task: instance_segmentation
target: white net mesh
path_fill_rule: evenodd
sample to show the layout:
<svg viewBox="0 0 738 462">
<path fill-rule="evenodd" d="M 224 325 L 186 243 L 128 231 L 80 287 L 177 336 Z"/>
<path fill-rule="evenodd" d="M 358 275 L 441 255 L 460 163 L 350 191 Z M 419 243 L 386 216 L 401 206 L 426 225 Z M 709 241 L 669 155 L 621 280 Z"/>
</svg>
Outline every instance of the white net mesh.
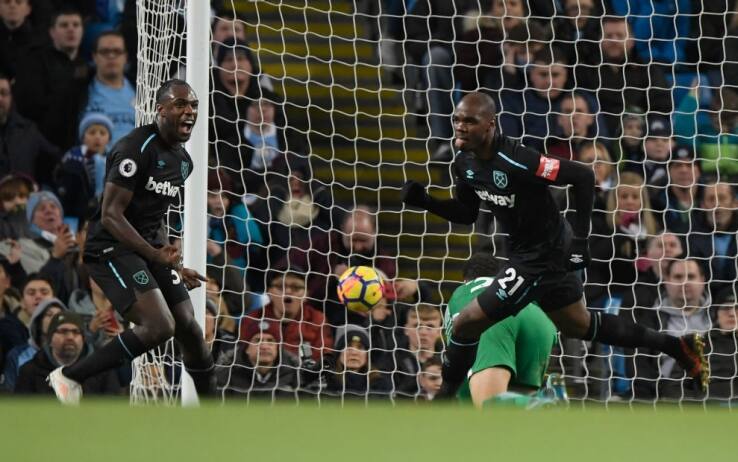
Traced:
<svg viewBox="0 0 738 462">
<path fill-rule="evenodd" d="M 444 304 L 461 277 L 460 268 L 473 252 L 491 250 L 504 257 L 504 240 L 486 211 L 473 228 L 455 225 L 402 206 L 399 192 L 404 181 L 411 178 L 429 186 L 431 194 L 448 196 L 451 190 L 448 163 L 452 133 L 450 114 L 464 92 L 480 90 L 490 93 L 498 104 L 498 126 L 505 134 L 547 153 L 592 164 L 598 183 L 591 245 L 594 262 L 587 274 L 587 305 L 674 335 L 704 333 L 714 376 L 708 395 L 695 392 L 667 356 L 644 350 L 631 351 L 562 338 L 551 357 L 550 371 L 563 373 L 573 398 L 612 401 L 686 401 L 727 400 L 734 397 L 736 346 L 734 311 L 715 309 L 716 294 L 731 289 L 736 274 L 734 164 L 736 156 L 735 113 L 738 109 L 730 58 L 734 15 L 724 7 L 694 5 L 684 1 L 662 2 L 594 1 L 388 1 L 340 2 L 336 1 L 229 1 L 214 20 L 211 94 L 208 268 L 220 391 L 223 397 L 424 397 L 439 369 L 432 364 L 440 327 L 433 312 Z M 145 121 L 156 89 L 181 63 L 182 38 L 180 2 L 139 2 L 139 108 Z M 399 301 L 366 317 L 346 312 L 335 300 L 336 275 L 347 265 L 373 265 L 393 280 Z M 138 363 L 134 390 L 137 397 L 157 396 L 153 381 L 173 368 L 159 356 L 153 363 Z M 363 341 L 365 334 L 370 345 L 369 357 L 350 358 L 333 350 L 342 343 Z M 345 322 L 364 325 L 365 332 L 343 334 Z M 305 284 L 307 304 L 290 313 Z M 377 245 L 366 247 L 376 222 Z M 570 204 L 564 190 L 557 192 L 565 208 Z M 285 268 L 308 278 L 284 276 Z M 366 209 L 345 220 L 357 206 Z"/>
</svg>

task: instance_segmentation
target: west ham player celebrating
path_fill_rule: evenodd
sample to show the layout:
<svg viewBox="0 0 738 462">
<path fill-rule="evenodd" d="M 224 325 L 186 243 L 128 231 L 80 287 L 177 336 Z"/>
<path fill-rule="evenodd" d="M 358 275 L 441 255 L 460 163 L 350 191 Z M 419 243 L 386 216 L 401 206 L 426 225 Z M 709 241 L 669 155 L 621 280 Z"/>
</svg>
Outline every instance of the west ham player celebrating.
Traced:
<svg viewBox="0 0 738 462">
<path fill-rule="evenodd" d="M 183 80 L 166 81 L 158 90 L 156 96 L 156 122 L 133 130 L 112 148 L 106 167 L 106 181 L 101 207 L 91 221 L 83 258 L 92 277 L 108 297 L 117 311 L 127 320 L 135 324 L 133 329 L 125 331 L 89 356 L 71 366 L 56 369 L 49 376 L 49 383 L 64 404 L 76 404 L 81 396 L 81 384 L 85 379 L 102 371 L 119 366 L 126 359 L 132 359 L 174 336 L 181 348 L 185 367 L 192 377 L 199 394 L 210 394 L 213 390 L 213 362 L 199 326 L 194 318 L 193 309 L 187 290 L 199 286 L 204 277 L 193 270 L 181 267 L 179 250 L 169 243 L 164 217 L 170 207 L 182 204 L 184 183 L 192 170 L 193 161 L 182 145 L 190 138 L 197 117 L 198 101 L 193 89 Z"/>
<path fill-rule="evenodd" d="M 495 217 L 509 237 L 509 262 L 501 268 L 493 283 L 464 309 L 455 319 L 444 362 L 442 396 L 451 396 L 464 379 L 473 362 L 479 337 L 491 325 L 518 312 L 531 301 L 536 301 L 565 336 L 631 348 L 646 347 L 661 351 L 675 358 L 691 378 L 697 378 L 704 389 L 709 374 L 700 337 L 695 335 L 678 338 L 657 332 L 613 315 L 586 309 L 583 299 L 582 283 L 574 271 L 585 268 L 589 261 L 587 241 L 593 204 L 594 177 L 591 169 L 575 162 L 544 156 L 496 132 L 496 110 L 494 101 L 483 93 L 470 93 L 458 104 L 453 117 L 457 153 L 453 166 L 455 178 L 455 199 L 441 200 L 431 197 L 418 182 L 406 182 L 402 192 L 403 201 L 429 211 L 454 223 L 471 224 L 476 221 L 481 201 L 486 201 Z M 573 185 L 576 213 L 573 229 L 562 216 L 547 185 Z"/>
</svg>

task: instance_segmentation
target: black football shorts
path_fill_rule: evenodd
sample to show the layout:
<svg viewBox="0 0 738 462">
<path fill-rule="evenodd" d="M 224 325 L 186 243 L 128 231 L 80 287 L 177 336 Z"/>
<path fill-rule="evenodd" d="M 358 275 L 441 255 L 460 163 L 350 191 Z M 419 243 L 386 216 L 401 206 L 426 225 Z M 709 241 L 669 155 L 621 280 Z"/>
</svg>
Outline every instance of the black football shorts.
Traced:
<svg viewBox="0 0 738 462">
<path fill-rule="evenodd" d="M 111 302 L 114 309 L 123 315 L 137 299 L 137 295 L 157 288 L 161 290 L 167 304 L 171 307 L 189 298 L 189 294 L 179 274 L 173 268 L 153 263 L 148 263 L 136 254 L 125 254 L 107 259 L 98 259 L 85 256 L 85 263 L 93 280 L 100 286 L 103 292 Z"/>
</svg>

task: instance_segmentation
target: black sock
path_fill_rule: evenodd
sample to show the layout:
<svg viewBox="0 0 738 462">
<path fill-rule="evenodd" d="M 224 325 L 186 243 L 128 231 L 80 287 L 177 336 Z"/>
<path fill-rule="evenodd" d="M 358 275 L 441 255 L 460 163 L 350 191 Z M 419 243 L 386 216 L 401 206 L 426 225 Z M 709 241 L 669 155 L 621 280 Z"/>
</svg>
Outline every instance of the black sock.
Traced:
<svg viewBox="0 0 738 462">
<path fill-rule="evenodd" d="M 665 353 L 677 358 L 681 350 L 679 338 L 661 333 L 618 316 L 597 311 L 591 311 L 591 324 L 585 340 L 591 340 L 610 345 L 631 348 L 645 347 Z"/>
<path fill-rule="evenodd" d="M 215 366 L 210 356 L 208 356 L 209 362 L 207 360 L 202 364 L 195 365 L 191 366 L 186 364 L 185 369 L 193 380 L 197 392 L 200 397 L 211 396 L 215 393 Z"/>
<path fill-rule="evenodd" d="M 442 368 L 443 388 L 442 394 L 447 395 L 455 394 L 456 391 L 466 377 L 469 370 L 474 364 L 478 342 L 460 341 L 456 341 L 449 339 L 444 355 Z"/>
<path fill-rule="evenodd" d="M 77 362 L 70 366 L 65 367 L 62 371 L 63 375 L 79 383 L 81 383 L 88 378 L 101 372 L 120 366 L 126 359 L 131 360 L 149 350 L 141 341 L 132 330 L 127 330 L 111 340 L 106 344 L 92 353 L 91 355 Z"/>
</svg>

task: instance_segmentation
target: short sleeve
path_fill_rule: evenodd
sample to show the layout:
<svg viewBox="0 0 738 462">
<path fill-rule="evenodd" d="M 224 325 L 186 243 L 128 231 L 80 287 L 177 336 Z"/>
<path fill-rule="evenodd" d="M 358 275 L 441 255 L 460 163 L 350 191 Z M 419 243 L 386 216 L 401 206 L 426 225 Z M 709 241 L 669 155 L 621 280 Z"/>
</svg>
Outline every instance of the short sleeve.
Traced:
<svg viewBox="0 0 738 462">
<path fill-rule="evenodd" d="M 142 162 L 146 159 L 143 155 L 134 150 L 124 148 L 111 153 L 110 162 L 106 181 L 110 182 L 129 190 L 134 190 L 139 179 L 143 175 L 142 171 L 146 169 Z"/>
</svg>

